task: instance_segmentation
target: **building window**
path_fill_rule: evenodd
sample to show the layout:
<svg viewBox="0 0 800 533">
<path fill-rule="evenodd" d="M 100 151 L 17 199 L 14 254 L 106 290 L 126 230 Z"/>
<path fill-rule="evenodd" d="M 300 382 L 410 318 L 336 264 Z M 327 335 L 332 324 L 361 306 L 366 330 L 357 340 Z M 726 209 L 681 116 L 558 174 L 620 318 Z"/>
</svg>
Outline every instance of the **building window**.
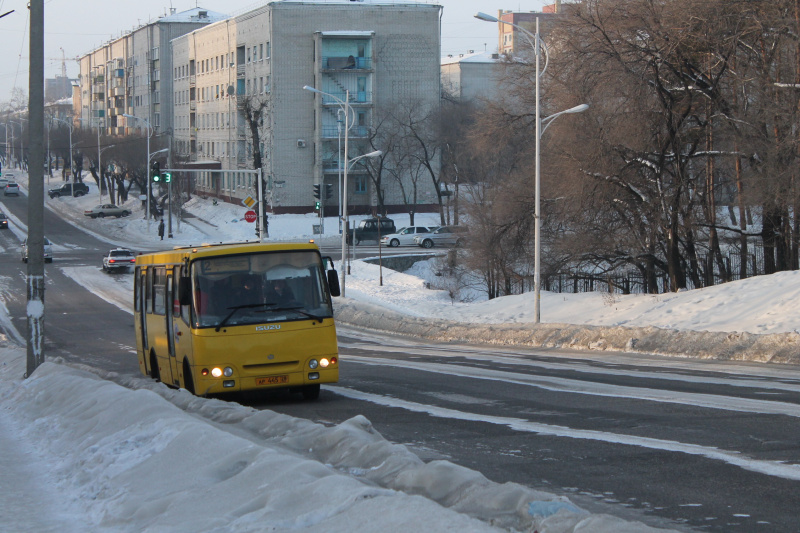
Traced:
<svg viewBox="0 0 800 533">
<path fill-rule="evenodd" d="M 270 42 L 266 42 L 266 58 L 269 58 L 271 54 L 271 47 Z"/>
<path fill-rule="evenodd" d="M 367 194 L 367 185 L 366 176 L 355 176 L 355 194 Z"/>
<path fill-rule="evenodd" d="M 259 43 L 259 60 L 262 60 L 264 57 L 264 46 L 262 42 L 260 45 Z"/>
</svg>

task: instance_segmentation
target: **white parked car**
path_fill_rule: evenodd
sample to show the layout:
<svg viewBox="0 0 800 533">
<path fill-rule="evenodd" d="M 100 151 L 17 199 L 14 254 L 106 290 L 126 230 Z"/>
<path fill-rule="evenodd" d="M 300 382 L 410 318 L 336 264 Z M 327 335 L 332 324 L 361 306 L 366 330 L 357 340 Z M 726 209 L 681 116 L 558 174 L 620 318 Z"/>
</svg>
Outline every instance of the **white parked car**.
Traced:
<svg viewBox="0 0 800 533">
<path fill-rule="evenodd" d="M 43 238 L 44 250 L 44 261 L 47 263 L 52 263 L 53 259 L 52 254 L 52 249 L 51 242 L 45 237 Z M 27 239 L 25 239 L 22 244 L 21 256 L 24 263 L 28 263 L 28 248 Z"/>
<path fill-rule="evenodd" d="M 381 243 L 386 246 L 392 247 L 405 246 L 411 246 L 415 245 L 414 238 L 416 235 L 430 232 L 432 228 L 421 226 L 402 227 L 395 233 L 382 236 Z"/>
<path fill-rule="evenodd" d="M 98 205 L 88 210 L 84 210 L 84 215 L 93 218 L 103 218 L 107 216 L 113 216 L 118 218 L 122 217 L 126 217 L 130 215 L 130 210 L 111 204 L 101 204 L 103 205 Z"/>
</svg>

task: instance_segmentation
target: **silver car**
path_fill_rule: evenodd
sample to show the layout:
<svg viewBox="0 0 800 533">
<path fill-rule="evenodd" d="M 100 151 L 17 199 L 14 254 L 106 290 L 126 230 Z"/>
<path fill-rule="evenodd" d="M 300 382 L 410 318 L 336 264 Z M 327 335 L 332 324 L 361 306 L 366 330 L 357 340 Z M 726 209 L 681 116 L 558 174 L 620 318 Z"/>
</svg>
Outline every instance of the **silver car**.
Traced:
<svg viewBox="0 0 800 533">
<path fill-rule="evenodd" d="M 45 237 L 43 238 L 44 244 L 44 261 L 47 263 L 52 263 L 53 259 L 52 254 L 52 246 L 50 241 Z M 22 244 L 21 257 L 23 262 L 26 263 L 28 262 L 28 250 L 27 239 L 25 239 Z"/>
<path fill-rule="evenodd" d="M 459 247 L 464 245 L 468 237 L 469 231 L 467 227 L 463 226 L 442 226 L 429 233 L 415 236 L 414 241 L 417 245 L 428 249 L 437 246 L 452 246 Z"/>
<path fill-rule="evenodd" d="M 4 192 L 4 196 L 11 196 L 9 195 L 19 196 L 20 192 L 19 185 L 13 182 L 8 182 L 5 186 L 3 190 Z"/>
<path fill-rule="evenodd" d="M 98 205 L 88 210 L 84 210 L 84 215 L 93 218 L 103 218 L 107 216 L 122 217 L 130 216 L 130 210 L 111 204 L 101 204 L 103 205 Z"/>
<path fill-rule="evenodd" d="M 430 232 L 431 228 L 423 226 L 413 226 L 409 227 L 403 227 L 395 233 L 383 236 L 381 239 L 381 243 L 386 246 L 393 247 L 415 245 L 414 238 L 417 235 Z"/>
</svg>

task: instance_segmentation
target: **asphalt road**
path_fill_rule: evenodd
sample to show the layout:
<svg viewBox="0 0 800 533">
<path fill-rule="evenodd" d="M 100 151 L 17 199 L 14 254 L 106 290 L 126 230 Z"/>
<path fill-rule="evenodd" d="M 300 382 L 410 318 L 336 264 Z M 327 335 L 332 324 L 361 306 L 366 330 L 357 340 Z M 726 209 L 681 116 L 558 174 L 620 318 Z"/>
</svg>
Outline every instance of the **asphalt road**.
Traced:
<svg viewBox="0 0 800 533">
<path fill-rule="evenodd" d="M 341 379 L 338 385 L 324 387 L 319 400 L 311 403 L 284 393 L 241 395 L 233 400 L 331 425 L 364 414 L 385 438 L 408 446 L 425 460 L 445 459 L 481 472 L 492 481 L 517 483 L 567 496 L 583 507 L 658 526 L 697 531 L 744 532 L 800 532 L 800 377 L 800 367 L 736 364 L 604 353 L 592 354 L 424 343 L 340 326 Z M 75 229 L 47 210 L 45 217 L 46 234 L 56 245 L 54 263 L 46 265 L 46 354 L 124 374 L 139 374 L 134 352 L 133 316 L 105 302 L 61 273 L 60 266 L 97 265 L 110 245 Z M 19 234 L 4 230 L 0 232 L 0 289 L 15 328 L 25 336 L 25 265 L 19 260 Z M 3 210 L 24 223 L 26 197 L 1 199 Z"/>
</svg>

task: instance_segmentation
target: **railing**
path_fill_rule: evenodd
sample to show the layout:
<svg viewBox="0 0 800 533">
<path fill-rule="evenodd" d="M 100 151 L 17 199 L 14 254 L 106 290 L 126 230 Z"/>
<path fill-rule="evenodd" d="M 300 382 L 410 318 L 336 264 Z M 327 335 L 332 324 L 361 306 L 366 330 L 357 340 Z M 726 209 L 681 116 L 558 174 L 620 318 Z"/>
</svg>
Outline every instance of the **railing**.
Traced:
<svg viewBox="0 0 800 533">
<path fill-rule="evenodd" d="M 368 70 L 372 68 L 372 58 L 349 56 L 324 56 L 322 59 L 322 69 L 327 70 Z"/>
<path fill-rule="evenodd" d="M 351 138 L 365 138 L 369 136 L 370 130 L 368 126 L 352 126 L 348 136 Z M 323 138 L 330 139 L 334 139 L 339 137 L 339 130 L 338 126 L 323 126 L 321 133 Z M 344 138 L 344 127 L 342 127 L 342 138 Z"/>
<path fill-rule="evenodd" d="M 347 96 L 345 92 L 325 92 L 328 94 L 321 94 L 323 104 L 330 105 L 341 104 L 337 99 L 343 102 Z M 357 91 L 355 92 L 350 92 L 349 97 L 349 103 L 372 103 L 372 92 L 368 91 Z"/>
</svg>

